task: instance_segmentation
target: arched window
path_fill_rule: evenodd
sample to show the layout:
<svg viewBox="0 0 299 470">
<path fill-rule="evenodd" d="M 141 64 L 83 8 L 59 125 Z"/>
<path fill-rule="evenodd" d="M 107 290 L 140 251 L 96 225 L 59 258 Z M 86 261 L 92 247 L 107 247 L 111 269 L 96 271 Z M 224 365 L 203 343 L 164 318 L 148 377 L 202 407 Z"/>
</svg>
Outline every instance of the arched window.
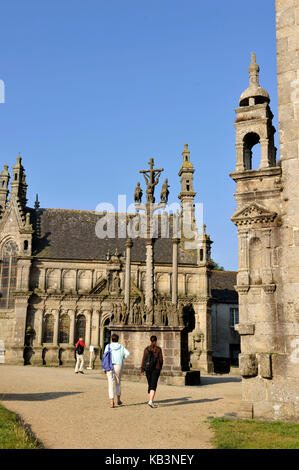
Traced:
<svg viewBox="0 0 299 470">
<path fill-rule="evenodd" d="M 63 314 L 60 319 L 59 328 L 59 343 L 69 343 L 70 322 L 70 319 L 68 315 L 67 314 Z"/>
<path fill-rule="evenodd" d="M 86 324 L 86 319 L 84 315 L 80 315 L 77 317 L 76 326 L 76 337 L 75 341 L 77 342 L 80 336 L 81 337 L 85 340 Z"/>
<path fill-rule="evenodd" d="M 245 170 L 258 169 L 260 165 L 261 156 L 260 155 L 260 145 L 256 145 L 261 143 L 260 142 L 260 138 L 258 134 L 253 132 L 250 132 L 245 136 L 243 141 L 244 143 L 244 164 Z M 255 147 L 254 149 L 253 151 L 253 147 Z"/>
<path fill-rule="evenodd" d="M 28 240 L 25 240 L 24 243 L 24 253 L 27 253 L 28 251 Z"/>
<path fill-rule="evenodd" d="M 47 314 L 44 319 L 44 324 L 43 339 L 43 343 L 53 343 L 54 331 L 54 316 L 51 314 Z"/>
<path fill-rule="evenodd" d="M 2 250 L 1 275 L 0 300 L 0 308 L 4 309 L 8 309 L 13 308 L 14 304 L 14 300 L 12 296 L 13 291 L 15 291 L 16 287 L 17 264 L 17 260 L 18 248 L 15 242 L 9 240 L 4 246 Z"/>
</svg>

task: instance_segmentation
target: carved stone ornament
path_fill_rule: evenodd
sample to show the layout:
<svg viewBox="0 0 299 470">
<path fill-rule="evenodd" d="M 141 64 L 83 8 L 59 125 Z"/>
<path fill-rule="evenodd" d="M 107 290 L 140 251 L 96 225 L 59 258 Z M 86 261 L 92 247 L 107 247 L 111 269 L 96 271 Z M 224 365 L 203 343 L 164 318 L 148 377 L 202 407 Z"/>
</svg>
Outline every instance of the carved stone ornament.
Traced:
<svg viewBox="0 0 299 470">
<path fill-rule="evenodd" d="M 276 284 L 267 284 L 263 285 L 263 287 L 264 291 L 268 294 L 271 294 L 275 292 L 276 288 Z"/>
<path fill-rule="evenodd" d="M 250 288 L 250 286 L 248 285 L 238 285 L 240 286 L 235 286 L 235 290 L 240 294 L 247 294 Z"/>
<path fill-rule="evenodd" d="M 272 212 L 257 203 L 253 202 L 244 208 L 235 212 L 231 219 L 237 227 L 246 226 L 250 226 L 261 227 L 266 226 L 273 225 L 276 220 L 277 216 L 277 212 Z"/>
</svg>

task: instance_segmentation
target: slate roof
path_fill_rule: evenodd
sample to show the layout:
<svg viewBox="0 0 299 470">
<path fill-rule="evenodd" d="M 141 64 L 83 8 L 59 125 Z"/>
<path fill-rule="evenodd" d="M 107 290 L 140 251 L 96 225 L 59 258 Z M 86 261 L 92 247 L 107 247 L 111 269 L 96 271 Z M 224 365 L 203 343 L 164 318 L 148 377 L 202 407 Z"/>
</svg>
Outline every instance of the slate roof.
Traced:
<svg viewBox="0 0 299 470">
<path fill-rule="evenodd" d="M 60 259 L 97 260 L 105 260 L 108 249 L 112 255 L 117 248 L 120 254 L 124 256 L 126 238 L 109 238 L 101 239 L 96 236 L 95 230 L 96 224 L 103 215 L 90 211 L 69 210 L 55 209 L 40 209 L 38 215 L 34 217 L 34 227 L 38 236 L 35 236 L 33 242 L 33 256 L 41 258 Z M 155 243 L 154 248 L 154 261 L 164 264 L 172 264 L 172 244 L 170 239 L 162 238 L 158 238 Z M 132 262 L 145 262 L 146 256 L 146 250 L 145 241 L 141 239 L 134 239 L 131 251 L 131 258 Z M 192 265 L 196 264 L 196 252 L 193 250 L 184 251 L 179 249 L 179 263 L 184 264 Z M 116 220 L 116 230 L 118 224 Z"/>
<path fill-rule="evenodd" d="M 95 230 L 96 224 L 103 215 L 90 211 L 51 209 L 41 209 L 37 211 L 30 210 L 35 232 L 33 239 L 33 256 L 39 258 L 78 260 L 106 260 L 106 254 L 108 250 L 114 255 L 116 248 L 121 256 L 125 256 L 125 238 L 113 238 L 99 239 L 96 235 Z M 238 303 L 238 295 L 234 288 L 237 273 L 230 271 L 212 271 L 211 284 L 212 295 L 215 300 L 222 303 Z M 170 239 L 158 238 L 154 246 L 154 259 L 157 263 L 172 265 L 172 244 Z M 134 239 L 131 251 L 131 261 L 145 263 L 146 257 L 146 248 L 145 241 L 141 239 Z M 197 255 L 196 250 L 183 250 L 179 248 L 178 263 L 186 265 L 196 265 Z"/>
<path fill-rule="evenodd" d="M 237 272 L 233 271 L 221 271 L 213 270 L 211 277 L 211 289 L 212 297 L 218 301 L 222 303 L 238 303 L 238 294 L 235 290 L 234 287 L 237 283 L 236 275 L 237 277 Z"/>
</svg>

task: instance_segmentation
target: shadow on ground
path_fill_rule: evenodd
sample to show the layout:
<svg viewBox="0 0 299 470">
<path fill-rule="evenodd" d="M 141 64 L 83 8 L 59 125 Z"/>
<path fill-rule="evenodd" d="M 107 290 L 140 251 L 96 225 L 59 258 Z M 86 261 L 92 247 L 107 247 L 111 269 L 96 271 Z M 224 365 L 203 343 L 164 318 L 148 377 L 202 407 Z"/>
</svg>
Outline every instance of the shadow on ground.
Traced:
<svg viewBox="0 0 299 470">
<path fill-rule="evenodd" d="M 21 394 L 23 393 L 17 394 L 9 394 L 3 393 L 5 394 L 0 395 L 0 400 L 3 401 L 46 401 L 56 399 L 65 396 L 73 395 L 82 393 L 84 392 L 47 392 L 45 393 L 39 393 Z"/>
<path fill-rule="evenodd" d="M 163 400 L 159 401 L 155 402 L 161 404 L 163 407 L 176 406 L 193 404 L 198 403 L 203 403 L 217 401 L 222 399 L 224 399 L 220 397 L 218 398 L 205 399 L 193 400 L 189 400 L 185 398 L 180 398 L 168 400 Z M 173 403 L 168 403 L 171 402 Z"/>
<path fill-rule="evenodd" d="M 242 378 L 240 377 L 224 377 L 214 376 L 201 376 L 200 381 L 200 387 L 202 386 L 209 385 L 225 383 L 240 382 L 242 382 Z"/>
<path fill-rule="evenodd" d="M 176 406 L 183 405 L 187 405 L 191 404 L 200 403 L 211 402 L 223 399 L 223 398 L 204 399 L 194 400 L 190 400 L 188 399 L 192 397 L 184 397 L 180 398 L 176 398 L 172 399 L 160 400 L 155 401 L 155 403 L 160 405 L 162 407 Z M 132 404 L 128 404 L 128 405 L 124 404 L 121 406 L 129 407 L 136 406 L 145 405 L 149 402 L 146 401 L 144 402 L 136 403 Z"/>
</svg>

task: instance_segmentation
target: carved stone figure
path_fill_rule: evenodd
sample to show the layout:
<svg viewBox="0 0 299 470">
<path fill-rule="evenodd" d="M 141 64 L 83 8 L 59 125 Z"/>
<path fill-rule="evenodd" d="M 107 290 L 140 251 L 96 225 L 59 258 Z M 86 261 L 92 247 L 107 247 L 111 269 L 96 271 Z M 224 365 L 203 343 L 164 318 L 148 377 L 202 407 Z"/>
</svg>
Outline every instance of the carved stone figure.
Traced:
<svg viewBox="0 0 299 470">
<path fill-rule="evenodd" d="M 120 287 L 120 282 L 119 273 L 116 271 L 114 271 L 111 276 L 111 292 L 118 292 Z"/>
<path fill-rule="evenodd" d="M 120 309 L 118 304 L 113 304 L 114 321 L 115 324 L 119 324 L 120 322 Z"/>
<path fill-rule="evenodd" d="M 129 312 L 127 306 L 123 301 L 121 305 L 120 304 L 121 319 L 121 323 L 125 325 L 127 323 Z"/>
<path fill-rule="evenodd" d="M 142 202 L 142 198 L 143 192 L 140 186 L 140 182 L 138 182 L 134 193 L 134 199 L 135 203 L 140 203 Z"/>
<path fill-rule="evenodd" d="M 141 306 L 137 304 L 136 307 L 135 320 L 135 324 L 137 325 L 141 325 L 142 323 L 142 319 Z"/>
<path fill-rule="evenodd" d="M 168 180 L 166 177 L 164 184 L 163 182 L 162 190 L 160 196 L 161 202 L 163 202 L 167 203 L 168 201 L 169 192 L 168 188 L 170 187 L 168 184 Z"/>
</svg>

